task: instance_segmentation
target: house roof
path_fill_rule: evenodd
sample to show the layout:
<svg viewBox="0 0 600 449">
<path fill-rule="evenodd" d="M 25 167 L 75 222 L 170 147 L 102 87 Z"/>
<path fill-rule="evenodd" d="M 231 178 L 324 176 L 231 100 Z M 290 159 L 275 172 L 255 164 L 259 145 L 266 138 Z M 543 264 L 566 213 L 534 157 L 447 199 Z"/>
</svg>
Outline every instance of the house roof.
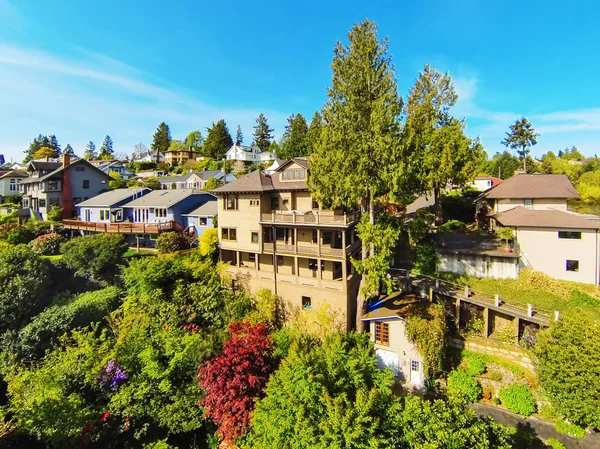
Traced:
<svg viewBox="0 0 600 449">
<path fill-rule="evenodd" d="M 503 182 L 503 180 L 502 179 L 491 176 L 478 176 L 474 179 L 477 180 L 488 180 L 492 181 L 492 186 L 495 186 Z"/>
<path fill-rule="evenodd" d="M 128 198 L 133 199 L 141 194 L 150 190 L 146 188 L 138 188 L 134 189 L 130 188 L 131 189 L 117 189 L 105 192 L 82 202 L 78 203 L 76 207 L 109 207 Z"/>
<path fill-rule="evenodd" d="M 377 302 L 368 306 L 367 313 L 363 316 L 362 321 L 380 320 L 389 319 L 405 319 L 417 313 L 428 306 L 428 301 L 404 294 L 400 292 L 396 292 L 389 296 L 384 296 Z"/>
<path fill-rule="evenodd" d="M 270 176 L 263 174 L 260 170 L 256 170 L 212 191 L 217 194 L 236 193 L 266 192 L 275 190 Z"/>
<path fill-rule="evenodd" d="M 28 164 L 32 165 L 35 170 L 55 170 L 60 167 L 62 166 L 62 162 L 58 161 L 48 161 L 45 159 L 43 160 L 31 160 Z"/>
<path fill-rule="evenodd" d="M 505 226 L 512 227 L 529 227 L 550 228 L 573 229 L 600 229 L 600 221 L 589 219 L 574 213 L 561 211 L 550 209 L 536 210 L 519 206 L 507 211 L 494 215 L 495 220 Z"/>
<path fill-rule="evenodd" d="M 255 153 L 255 150 L 258 149 L 260 154 L 261 151 L 259 147 L 255 145 L 253 146 L 239 145 L 234 144 L 227 152 L 239 150 L 250 153 Z"/>
<path fill-rule="evenodd" d="M 23 180 L 23 183 L 37 182 L 41 182 L 45 180 L 53 177 L 63 172 L 66 168 L 70 168 L 78 164 L 84 164 L 97 171 L 108 179 L 110 179 L 110 176 L 99 168 L 91 164 L 84 159 L 77 159 L 65 167 L 60 162 L 56 169 L 51 172 L 39 177 L 35 178 L 28 178 Z"/>
<path fill-rule="evenodd" d="M 1 178 L 10 177 L 19 177 L 24 178 L 28 177 L 27 173 L 21 171 L 15 170 L 0 170 L 0 180 Z"/>
<path fill-rule="evenodd" d="M 143 196 L 123 205 L 123 207 L 152 207 L 169 208 L 190 196 L 195 194 L 197 195 L 206 194 L 206 192 L 193 189 L 178 189 L 176 190 L 155 190 Z"/>
<path fill-rule="evenodd" d="M 508 179 L 484 192 L 480 198 L 484 197 L 491 199 L 506 199 L 513 198 L 517 199 L 532 198 L 580 198 L 575 189 L 566 175 L 534 174 L 519 174 Z"/>
<path fill-rule="evenodd" d="M 196 208 L 182 215 L 189 216 L 213 216 L 217 215 L 218 209 L 218 204 L 214 197 L 211 197 L 208 201 Z"/>
</svg>

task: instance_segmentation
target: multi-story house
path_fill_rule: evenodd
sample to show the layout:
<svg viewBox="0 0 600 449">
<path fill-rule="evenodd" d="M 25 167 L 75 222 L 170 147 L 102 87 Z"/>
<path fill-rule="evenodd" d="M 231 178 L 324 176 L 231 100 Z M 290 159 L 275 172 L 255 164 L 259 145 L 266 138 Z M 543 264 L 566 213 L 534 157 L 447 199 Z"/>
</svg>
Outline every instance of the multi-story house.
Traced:
<svg viewBox="0 0 600 449">
<path fill-rule="evenodd" d="M 277 156 L 273 153 L 268 151 L 263 151 L 257 146 L 252 146 L 238 145 L 234 144 L 227 152 L 225 158 L 228 160 L 238 160 L 251 163 L 252 164 L 257 164 L 262 162 L 275 161 Z"/>
<path fill-rule="evenodd" d="M 208 170 L 195 172 L 191 171 L 180 176 L 160 177 L 158 179 L 161 184 L 161 189 L 203 189 L 209 178 L 214 178 L 219 181 L 227 183 L 235 180 L 237 178 L 230 173 L 226 174 L 221 170 Z"/>
<path fill-rule="evenodd" d="M 348 328 L 353 328 L 359 279 L 349 259 L 352 255 L 358 259 L 361 245 L 355 231 L 355 225 L 359 217 L 358 212 L 345 210 L 341 207 L 326 209 L 313 200 L 306 183 L 309 169 L 307 160 L 299 158 L 284 162 L 272 175 L 266 175 L 260 171 L 255 171 L 213 191 L 218 197 L 218 228 L 221 260 L 231 263 L 229 269 L 241 282 L 247 282 L 247 287 L 255 292 L 262 288 L 268 288 L 281 297 L 288 311 L 302 311 L 308 313 L 326 303 L 345 321 Z"/>
<path fill-rule="evenodd" d="M 127 167 L 123 162 L 116 160 L 103 160 L 99 161 L 89 161 L 90 163 L 98 168 L 105 173 L 110 175 L 111 172 L 115 172 L 121 175 L 122 179 L 127 180 L 131 178 L 136 177 L 136 174 L 127 168 Z"/>
<path fill-rule="evenodd" d="M 155 163 L 157 162 L 157 155 L 158 157 L 158 163 L 165 162 L 165 157 L 164 153 L 152 150 L 147 150 L 147 151 L 133 158 L 132 162 Z"/>
<path fill-rule="evenodd" d="M 63 218 L 72 218 L 74 210 L 73 206 L 88 199 L 108 190 L 110 177 L 106 174 L 83 159 L 78 159 L 72 162 L 69 155 L 63 155 L 61 161 L 38 160 L 30 161 L 27 167 L 28 177 L 23 179 L 21 183 L 22 203 L 23 208 L 30 209 L 32 214 L 45 220 L 49 211 L 54 206 L 61 207 L 63 211 Z"/>
<path fill-rule="evenodd" d="M 0 203 L 4 204 L 10 200 L 14 196 L 20 195 L 20 185 L 23 179 L 28 177 L 27 173 L 22 171 L 10 170 L 0 170 Z"/>
<path fill-rule="evenodd" d="M 190 150 L 186 150 L 183 149 L 179 150 L 169 150 L 165 152 L 164 158 L 164 162 L 172 166 L 181 165 L 185 164 L 189 160 L 195 161 L 196 160 L 200 160 L 203 156 L 201 152 Z"/>
<path fill-rule="evenodd" d="M 176 190 L 153 190 L 143 189 L 118 189 L 104 193 L 88 200 L 78 204 L 79 219 L 62 220 L 65 228 L 86 233 L 110 232 L 123 234 L 130 243 L 153 247 L 159 234 L 166 231 L 186 231 L 199 237 L 208 227 L 213 227 L 212 220 L 214 213 L 210 216 L 210 220 L 206 219 L 207 215 L 201 214 L 211 212 L 210 206 L 205 206 L 210 203 L 216 204 L 216 197 L 210 193 L 188 189 Z"/>
</svg>

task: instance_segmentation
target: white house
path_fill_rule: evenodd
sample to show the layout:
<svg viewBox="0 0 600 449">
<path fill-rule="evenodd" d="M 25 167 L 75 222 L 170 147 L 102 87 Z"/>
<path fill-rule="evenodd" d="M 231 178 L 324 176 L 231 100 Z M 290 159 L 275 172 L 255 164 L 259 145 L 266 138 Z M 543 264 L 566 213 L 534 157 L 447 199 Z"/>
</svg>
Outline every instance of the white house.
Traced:
<svg viewBox="0 0 600 449">
<path fill-rule="evenodd" d="M 13 170 L 0 170 L 0 203 L 4 203 L 8 201 L 9 198 L 20 194 L 20 184 L 23 179 L 28 177 L 28 174 L 26 172 Z"/>
<path fill-rule="evenodd" d="M 133 162 L 156 163 L 157 159 L 157 151 L 149 150 L 137 156 L 131 161 Z M 165 158 L 164 154 L 162 152 L 158 152 L 158 157 L 159 163 L 164 162 Z"/>
<path fill-rule="evenodd" d="M 225 158 L 228 160 L 239 160 L 255 164 L 270 161 L 274 161 L 276 158 L 275 154 L 268 151 L 263 151 L 257 146 L 234 145 L 227 151 Z"/>
<path fill-rule="evenodd" d="M 503 182 L 502 179 L 490 176 L 477 176 L 474 181 L 472 181 L 469 185 L 474 188 L 480 191 L 486 191 L 491 188 L 494 187 Z"/>
</svg>

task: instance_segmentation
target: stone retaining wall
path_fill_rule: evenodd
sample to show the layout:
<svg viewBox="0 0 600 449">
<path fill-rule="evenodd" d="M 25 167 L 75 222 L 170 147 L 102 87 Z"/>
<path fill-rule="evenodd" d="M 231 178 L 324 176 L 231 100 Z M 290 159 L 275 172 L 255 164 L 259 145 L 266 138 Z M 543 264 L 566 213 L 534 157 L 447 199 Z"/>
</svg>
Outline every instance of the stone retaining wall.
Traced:
<svg viewBox="0 0 600 449">
<path fill-rule="evenodd" d="M 534 373 L 535 373 L 533 363 L 529 353 L 517 346 L 482 338 L 469 337 L 465 340 L 454 338 L 450 338 L 449 342 L 449 346 L 461 349 L 465 349 L 470 351 L 498 357 L 502 358 Z"/>
</svg>

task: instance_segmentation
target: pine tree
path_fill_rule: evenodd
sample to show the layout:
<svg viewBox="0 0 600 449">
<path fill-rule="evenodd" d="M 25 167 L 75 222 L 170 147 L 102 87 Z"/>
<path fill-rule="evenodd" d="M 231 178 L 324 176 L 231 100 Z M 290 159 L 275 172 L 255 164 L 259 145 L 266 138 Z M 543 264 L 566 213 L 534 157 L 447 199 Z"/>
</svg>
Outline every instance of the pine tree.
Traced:
<svg viewBox="0 0 600 449">
<path fill-rule="evenodd" d="M 269 147 L 273 138 L 273 129 L 269 128 L 267 119 L 262 112 L 256 120 L 256 124 L 253 129 L 255 130 L 253 134 L 255 145 L 259 147 L 262 151 L 266 151 Z"/>
<path fill-rule="evenodd" d="M 292 114 L 288 120 L 288 124 L 286 127 L 285 138 L 281 153 L 282 158 L 287 159 L 304 156 L 308 155 L 310 153 L 308 149 L 307 142 L 308 126 L 306 120 L 299 112 L 298 114 Z"/>
<path fill-rule="evenodd" d="M 51 148 L 55 151 L 56 151 L 56 157 L 60 156 L 62 152 L 58 140 L 54 134 L 50 134 L 52 135 L 48 136 L 48 140 L 50 141 L 50 145 L 47 145 Z"/>
<path fill-rule="evenodd" d="M 527 169 L 527 157 L 530 152 L 530 148 L 538 143 L 536 138 L 540 136 L 535 131 L 531 124 L 526 117 L 523 117 L 510 126 L 510 132 L 506 133 L 507 137 L 501 142 L 505 146 L 517 151 L 521 160 L 523 161 L 523 167 L 526 173 Z"/>
<path fill-rule="evenodd" d="M 64 155 L 74 156 L 75 154 L 73 149 L 70 144 L 67 144 L 64 149 L 63 154 Z"/>
<path fill-rule="evenodd" d="M 25 152 L 25 156 L 23 162 L 27 162 L 33 159 L 33 155 L 43 147 L 50 147 L 51 143 L 49 137 L 39 134 L 30 144 L 28 148 Z"/>
<path fill-rule="evenodd" d="M 204 142 L 203 150 L 204 156 L 209 156 L 216 160 L 220 160 L 224 158 L 226 153 L 231 147 L 233 144 L 233 140 L 230 134 L 224 119 L 220 119 L 217 123 L 213 123 L 211 128 L 207 128 L 207 136 Z"/>
<path fill-rule="evenodd" d="M 236 136 L 235 145 L 241 145 L 243 141 L 243 136 L 242 132 L 241 127 L 239 124 L 237 127 Z"/>
<path fill-rule="evenodd" d="M 171 142 L 171 138 L 169 126 L 165 122 L 161 122 L 157 128 L 153 136 L 153 141 L 151 145 L 151 149 L 156 152 L 156 161 L 157 165 L 160 161 L 159 153 L 164 153 L 169 149 Z"/>
<path fill-rule="evenodd" d="M 307 150 L 309 154 L 313 152 L 316 145 L 320 137 L 323 124 L 322 123 L 322 117 L 319 111 L 316 111 L 312 118 L 307 134 L 306 138 L 306 142 Z"/>
<path fill-rule="evenodd" d="M 383 195 L 392 193 L 394 197 L 407 196 L 411 193 L 404 191 L 405 178 L 411 179 L 410 169 L 400 144 L 400 124 L 402 108 L 402 99 L 398 94 L 391 59 L 387 51 L 388 43 L 386 38 L 379 42 L 377 35 L 377 27 L 372 21 L 364 20 L 349 32 L 349 46 L 339 42 L 334 49 L 332 86 L 328 90 L 328 100 L 323 108 L 324 121 L 322 135 L 310 159 L 309 187 L 316 200 L 328 207 L 341 203 L 352 208 L 359 204 L 366 220 L 362 220 L 358 229 L 362 244 L 362 261 L 352 261 L 362 277 L 358 298 L 356 324 L 359 331 L 365 327 L 361 319 L 364 312 L 365 296 L 377 296 L 380 282 L 385 282 L 392 247 L 398 232 L 389 226 L 385 216 L 379 217 L 376 225 L 375 200 Z"/>
<path fill-rule="evenodd" d="M 96 148 L 95 144 L 91 141 L 89 141 L 86 146 L 84 153 L 84 159 L 88 160 L 92 160 L 97 158 Z"/>
<path fill-rule="evenodd" d="M 451 77 L 447 74 L 442 74 L 427 64 L 410 92 L 406 110 L 407 114 L 404 130 L 404 142 L 416 156 L 413 162 L 419 167 L 419 175 L 416 179 L 420 184 L 420 190 L 425 194 L 433 192 L 437 223 L 442 225 L 443 221 L 440 194 L 442 189 L 449 184 L 462 187 L 475 178 L 483 157 L 483 149 L 479 141 L 472 142 L 464 133 L 464 123 L 451 116 L 450 109 L 455 105 L 458 98 Z"/>
<path fill-rule="evenodd" d="M 114 152 L 112 138 L 111 140 L 110 136 L 106 135 L 103 140 L 100 150 L 100 152 L 98 157 L 101 159 L 112 159 L 112 156 Z"/>
</svg>

